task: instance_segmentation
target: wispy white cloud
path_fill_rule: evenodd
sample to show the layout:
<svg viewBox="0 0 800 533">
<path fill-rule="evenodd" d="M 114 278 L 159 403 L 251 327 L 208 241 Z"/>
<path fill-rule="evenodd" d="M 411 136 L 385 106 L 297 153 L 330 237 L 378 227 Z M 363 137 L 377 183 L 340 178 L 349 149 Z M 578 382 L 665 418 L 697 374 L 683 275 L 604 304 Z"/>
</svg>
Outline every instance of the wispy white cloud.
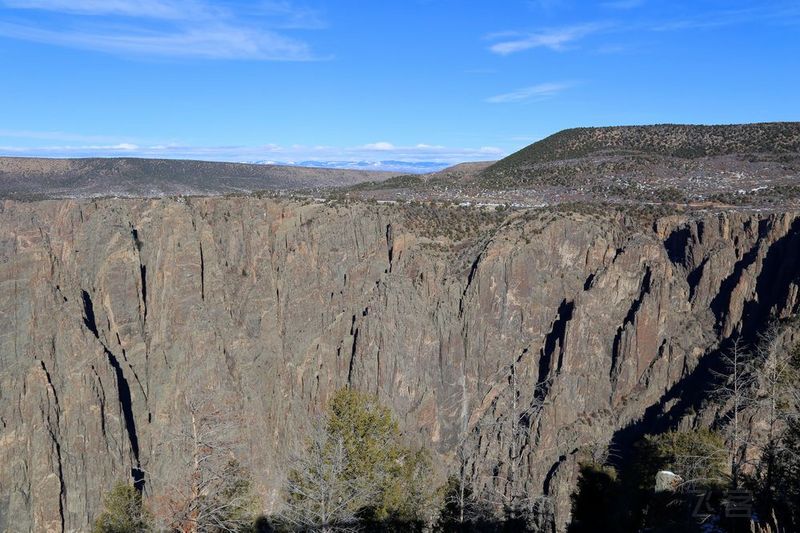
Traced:
<svg viewBox="0 0 800 533">
<path fill-rule="evenodd" d="M 386 142 L 377 142 L 375 143 L 371 143 L 363 146 L 364 150 L 379 151 L 391 151 L 397 149 L 392 143 Z"/>
<path fill-rule="evenodd" d="M 487 98 L 487 103 L 509 103 L 534 100 L 533 101 L 551 98 L 572 87 L 573 83 L 544 83 L 527 87 L 512 92 L 501 94 Z"/>
<path fill-rule="evenodd" d="M 280 61 L 305 61 L 318 59 L 306 42 L 286 35 L 283 29 L 321 27 L 321 22 L 311 10 L 296 7 L 288 1 L 268 1 L 252 4 L 247 17 L 204 0 L 0 0 L 0 4 L 22 15 L 0 23 L 0 37 L 131 56 L 181 57 L 211 59 L 238 59 Z M 46 10 L 56 13 L 55 18 L 24 16 L 30 10 Z"/>
<path fill-rule="evenodd" d="M 575 47 L 580 40 L 597 35 L 614 35 L 616 40 L 621 35 L 643 32 L 665 32 L 712 29 L 755 23 L 775 25 L 792 26 L 800 25 L 800 7 L 795 0 L 777 0 L 773 2 L 754 3 L 749 7 L 735 9 L 706 11 L 693 9 L 690 14 L 684 17 L 677 15 L 659 20 L 650 19 L 591 21 L 581 24 L 526 32 L 512 31 L 495 32 L 483 38 L 492 42 L 488 49 L 495 54 L 504 56 L 538 48 L 544 48 L 556 51 L 563 51 Z M 647 0 L 608 0 L 600 4 L 601 7 L 612 10 L 630 10 L 647 5 Z M 618 51 L 624 44 L 616 43 L 611 46 L 600 46 L 601 52 Z"/>
<path fill-rule="evenodd" d="M 2 5 L 10 8 L 32 10 L 40 10 L 72 14 L 94 16 L 114 15 L 118 16 L 169 19 L 206 18 L 222 13 L 220 10 L 193 0 L 180 1 L 172 0 L 3 0 Z"/>
<path fill-rule="evenodd" d="M 492 34 L 486 37 L 490 40 L 500 40 L 489 47 L 492 52 L 501 55 L 507 55 L 536 48 L 546 48 L 557 51 L 565 50 L 569 44 L 590 35 L 598 32 L 608 27 L 607 23 L 596 22 L 585 24 L 551 29 L 530 33 L 524 33 L 508 32 Z"/>
<path fill-rule="evenodd" d="M 182 29 L 168 32 L 154 31 L 137 33 L 123 32 L 63 31 L 33 27 L 19 24 L 0 22 L 0 36 L 36 42 L 126 55 L 201 58 L 208 59 L 242 59 L 284 61 L 306 61 L 314 59 L 311 49 L 306 43 L 269 31 L 256 31 L 223 24 L 216 24 L 198 28 Z"/>
</svg>

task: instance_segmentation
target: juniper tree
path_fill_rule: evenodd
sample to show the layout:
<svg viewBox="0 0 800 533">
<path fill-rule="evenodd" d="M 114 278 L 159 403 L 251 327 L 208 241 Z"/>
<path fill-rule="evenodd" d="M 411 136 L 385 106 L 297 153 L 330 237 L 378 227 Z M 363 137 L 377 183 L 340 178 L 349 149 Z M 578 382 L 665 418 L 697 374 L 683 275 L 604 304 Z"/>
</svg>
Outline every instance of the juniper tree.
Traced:
<svg viewBox="0 0 800 533">
<path fill-rule="evenodd" d="M 364 523 L 385 523 L 397 522 L 421 524 L 432 520 L 431 502 L 435 500 L 432 479 L 432 462 L 425 451 L 405 446 L 391 411 L 379 403 L 376 398 L 350 389 L 344 389 L 334 395 L 324 416 L 317 418 L 303 451 L 292 456 L 286 484 L 286 506 L 279 518 L 296 529 L 327 532 L 356 530 Z"/>
<path fill-rule="evenodd" d="M 92 528 L 93 533 L 145 533 L 153 530 L 153 517 L 143 500 L 142 493 L 130 484 L 119 483 L 104 497 L 104 510 L 96 519 Z"/>
</svg>

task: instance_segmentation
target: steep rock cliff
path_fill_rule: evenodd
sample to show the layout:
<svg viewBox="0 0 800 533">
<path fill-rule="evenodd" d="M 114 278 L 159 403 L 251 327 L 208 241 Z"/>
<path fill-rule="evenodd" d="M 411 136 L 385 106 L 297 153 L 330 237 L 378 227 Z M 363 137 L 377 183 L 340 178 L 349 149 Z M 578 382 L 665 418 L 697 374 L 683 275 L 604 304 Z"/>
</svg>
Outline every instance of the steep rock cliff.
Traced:
<svg viewBox="0 0 800 533">
<path fill-rule="evenodd" d="M 360 204 L 338 206 L 252 198 L 5 202 L 0 209 L 0 531 L 79 531 L 86 528 L 106 491 L 117 480 L 136 480 L 148 494 L 159 494 L 175 476 L 174 428 L 182 424 L 188 394 L 220 395 L 242 416 L 241 440 L 268 510 L 278 505 L 283 459 L 301 440 L 313 415 L 334 391 L 348 384 L 375 393 L 396 411 L 408 436 L 432 447 L 454 469 L 459 448 L 471 478 L 507 498 L 543 496 L 562 526 L 569 518 L 569 498 L 582 452 L 608 443 L 656 409 L 664 413 L 679 403 L 678 393 L 699 367 L 734 330 L 758 331 L 768 316 L 786 316 L 797 311 L 800 279 L 800 218 L 796 214 L 722 212 L 670 217 L 648 222 L 612 214 L 521 212 L 489 220 L 468 239 L 453 243 L 435 223 L 410 217 L 406 207 Z"/>
</svg>

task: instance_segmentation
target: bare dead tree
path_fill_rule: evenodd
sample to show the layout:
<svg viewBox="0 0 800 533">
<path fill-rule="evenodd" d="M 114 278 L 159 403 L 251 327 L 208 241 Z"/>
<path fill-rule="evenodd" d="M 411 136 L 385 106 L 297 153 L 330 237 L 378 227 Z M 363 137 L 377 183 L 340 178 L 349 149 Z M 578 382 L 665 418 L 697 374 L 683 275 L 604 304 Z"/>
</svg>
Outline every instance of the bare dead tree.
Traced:
<svg viewBox="0 0 800 533">
<path fill-rule="evenodd" d="M 761 386 L 760 403 L 767 413 L 769 441 L 775 440 L 780 424 L 789 418 L 796 415 L 799 396 L 798 389 L 795 385 L 800 381 L 800 376 L 795 359 L 795 353 L 784 345 L 778 325 L 774 325 L 760 336 L 756 354 L 759 360 L 759 373 L 758 378 Z"/>
<path fill-rule="evenodd" d="M 474 504 L 468 493 L 468 482 L 467 478 L 468 458 L 463 442 L 459 447 L 458 452 L 459 467 L 458 484 L 457 491 L 454 495 L 454 502 L 457 507 L 459 515 L 458 518 L 458 523 L 463 524 L 467 521 L 474 518 L 473 513 Z"/>
<path fill-rule="evenodd" d="M 458 445 L 456 453 L 457 465 L 457 472 L 449 480 L 449 486 L 443 504 L 453 510 L 451 519 L 462 526 L 468 523 L 473 522 L 485 517 L 490 511 L 485 502 L 478 498 L 473 492 L 475 488 L 472 482 L 472 476 L 469 469 L 472 456 L 468 449 L 466 440 L 462 439 Z"/>
<path fill-rule="evenodd" d="M 505 367 L 507 371 L 506 380 L 508 385 L 501 393 L 496 400 L 498 406 L 505 405 L 509 410 L 507 416 L 502 417 L 498 422 L 491 424 L 493 431 L 497 432 L 503 440 L 509 442 L 508 467 L 505 475 L 493 475 L 493 481 L 502 485 L 503 490 L 495 490 L 489 496 L 495 504 L 499 504 L 507 509 L 514 510 L 530 506 L 530 496 L 519 490 L 519 483 L 518 466 L 523 456 L 524 447 L 520 446 L 520 441 L 529 441 L 531 437 L 530 432 L 535 420 L 541 412 L 545 404 L 544 395 L 539 392 L 547 388 L 549 382 L 534 384 L 532 398 L 525 403 L 524 407 L 520 407 L 522 392 L 520 381 L 520 368 L 521 358 L 515 359 Z"/>
<path fill-rule="evenodd" d="M 241 426 L 232 406 L 220 401 L 214 402 L 207 394 L 191 393 L 185 396 L 187 417 L 179 427 L 171 443 L 177 450 L 183 461 L 180 465 L 181 476 L 167 488 L 168 493 L 156 500 L 159 505 L 158 517 L 168 529 L 182 533 L 234 533 L 253 523 L 257 507 L 257 500 L 252 490 L 249 472 L 236 460 L 239 443 L 239 434 Z"/>
<path fill-rule="evenodd" d="M 721 359 L 723 371 L 714 373 L 719 382 L 714 394 L 726 408 L 730 406 L 724 415 L 726 422 L 732 433 L 729 450 L 731 477 L 734 488 L 738 488 L 741 471 L 746 459 L 747 450 L 752 444 L 751 431 L 743 431 L 743 420 L 744 412 L 755 403 L 754 392 L 757 382 L 755 358 L 753 352 L 745 348 L 740 338 L 737 338 L 729 350 L 722 354 Z"/>
<path fill-rule="evenodd" d="M 674 469 L 678 472 L 683 479 L 682 486 L 692 487 L 707 484 L 712 484 L 723 483 L 725 476 L 725 472 L 718 469 L 717 465 L 724 466 L 728 455 L 728 451 L 724 446 L 716 447 L 709 446 L 700 453 L 680 453 L 676 455 L 675 460 Z"/>
<path fill-rule="evenodd" d="M 513 515 L 528 514 L 531 509 L 541 507 L 542 496 L 533 497 L 520 488 L 519 464 L 523 459 L 525 451 L 525 444 L 531 444 L 531 432 L 546 403 L 545 391 L 549 388 L 550 380 L 525 387 L 527 369 L 523 363 L 522 357 L 515 357 L 511 362 L 500 369 L 499 373 L 506 385 L 499 391 L 493 403 L 494 412 L 503 413 L 498 419 L 479 424 L 475 427 L 486 428 L 486 432 L 497 435 L 500 440 L 508 443 L 508 452 L 503 461 L 507 463 L 507 468 L 489 476 L 477 476 L 475 482 L 483 487 L 479 500 L 481 504 Z M 523 401 L 523 397 L 529 398 Z"/>
<path fill-rule="evenodd" d="M 378 494 L 381 472 L 375 472 L 372 480 L 350 476 L 350 461 L 345 443 L 341 437 L 328 432 L 327 417 L 319 417 L 313 425 L 306 449 L 290 456 L 289 473 L 286 484 L 286 504 L 280 515 L 281 520 L 301 531 L 318 531 L 322 533 L 353 532 L 359 529 L 357 512 L 374 501 Z"/>
<path fill-rule="evenodd" d="M 767 437 L 761 451 L 765 467 L 764 480 L 767 488 L 773 488 L 777 458 L 788 451 L 782 437 L 789 421 L 796 421 L 800 410 L 800 363 L 797 348 L 793 350 L 788 349 L 779 325 L 775 324 L 766 330 L 760 337 L 756 352 L 759 366 L 758 373 L 758 389 L 757 404 L 766 415 Z"/>
<path fill-rule="evenodd" d="M 461 404 L 461 427 L 456 452 L 456 474 L 451 477 L 451 486 L 444 503 L 454 510 L 452 519 L 463 524 L 503 511 L 517 512 L 547 507 L 544 497 L 532 497 L 519 490 L 519 464 L 525 454 L 525 442 L 530 443 L 531 429 L 536 423 L 546 402 L 546 391 L 550 384 L 550 380 L 530 386 L 529 369 L 524 357 L 526 351 L 520 356 L 515 355 L 509 363 L 502 366 L 491 376 L 485 379 L 490 383 L 496 383 L 486 392 L 485 397 L 494 397 L 489 406 L 497 416 L 493 419 L 470 424 L 464 382 L 462 378 L 462 390 L 443 405 L 443 409 Z M 501 443 L 506 445 L 507 453 L 498 459 L 500 465 L 505 464 L 505 471 L 483 476 L 469 467 L 475 463 L 477 451 L 471 444 L 470 439 L 477 433 L 496 436 Z"/>
</svg>

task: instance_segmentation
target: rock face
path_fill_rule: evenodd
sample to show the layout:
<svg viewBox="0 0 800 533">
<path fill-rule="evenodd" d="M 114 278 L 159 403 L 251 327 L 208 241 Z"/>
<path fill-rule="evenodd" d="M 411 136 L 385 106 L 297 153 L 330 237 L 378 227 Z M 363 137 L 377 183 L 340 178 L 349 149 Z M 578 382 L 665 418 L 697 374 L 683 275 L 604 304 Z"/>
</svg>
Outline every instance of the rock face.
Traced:
<svg viewBox="0 0 800 533">
<path fill-rule="evenodd" d="M 0 209 L 0 532 L 83 531 L 100 506 L 103 494 L 118 480 L 136 480 L 150 496 L 164 492 L 176 475 L 175 429 L 184 423 L 187 394 L 219 396 L 241 415 L 241 445 L 269 511 L 278 505 L 285 455 L 299 445 L 313 415 L 336 389 L 349 385 L 375 393 L 396 412 L 407 435 L 432 447 L 453 470 L 459 448 L 472 479 L 509 497 L 543 497 L 562 528 L 569 518 L 569 499 L 583 452 L 608 443 L 655 408 L 667 411 L 677 400 L 669 398 L 732 331 L 758 331 L 767 316 L 786 316 L 797 311 L 800 279 L 800 215 L 724 212 L 662 218 L 654 224 L 612 215 L 518 212 L 499 221 L 480 237 L 456 243 L 437 235 L 436 225 L 413 223 L 402 206 L 355 204 L 341 207 L 252 198 L 208 199 L 5 202 Z"/>
</svg>

